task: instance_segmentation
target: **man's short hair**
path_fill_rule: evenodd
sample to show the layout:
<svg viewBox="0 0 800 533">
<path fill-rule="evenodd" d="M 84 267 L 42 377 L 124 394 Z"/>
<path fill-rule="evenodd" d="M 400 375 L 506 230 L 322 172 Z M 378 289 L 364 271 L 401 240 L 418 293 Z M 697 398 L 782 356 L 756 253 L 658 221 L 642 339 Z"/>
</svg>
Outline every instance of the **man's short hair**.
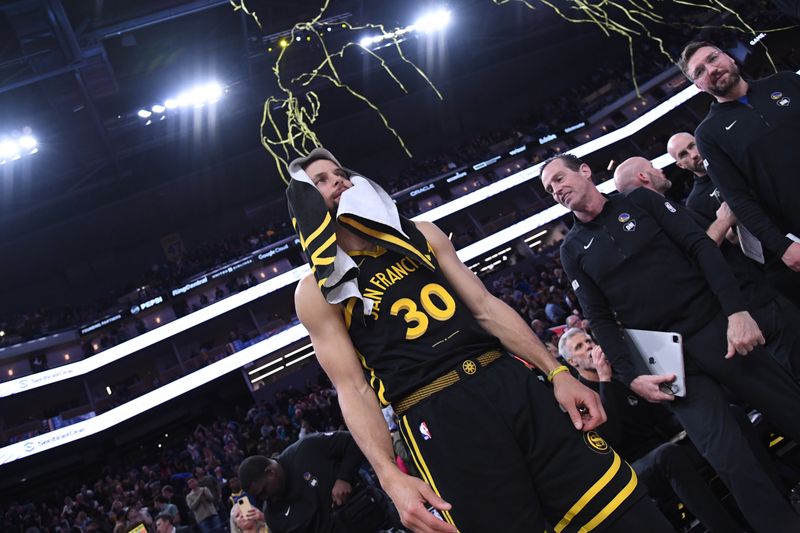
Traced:
<svg viewBox="0 0 800 533">
<path fill-rule="evenodd" d="M 157 515 L 155 519 L 156 521 L 161 520 L 168 522 L 170 525 L 174 525 L 173 523 L 173 519 L 172 515 L 167 512 L 162 512 Z"/>
<path fill-rule="evenodd" d="M 569 349 L 567 344 L 570 338 L 571 338 L 578 334 L 582 334 L 588 336 L 585 330 L 580 328 L 574 327 L 567 330 L 562 336 L 559 341 L 558 351 L 560 355 L 566 359 L 572 357 L 572 353 Z"/>
<path fill-rule="evenodd" d="M 569 153 L 562 154 L 558 154 L 547 159 L 543 164 L 540 170 L 540 175 L 542 174 L 547 166 L 554 161 L 559 160 L 570 170 L 577 172 L 582 164 L 585 162 L 578 157 Z"/>
<path fill-rule="evenodd" d="M 304 162 L 301 166 L 301 167 L 304 172 L 307 168 L 309 166 L 313 163 L 320 160 L 327 160 L 333 162 L 329 158 L 322 155 L 318 155 L 311 158 Z"/>
<path fill-rule="evenodd" d="M 271 460 L 264 456 L 256 455 L 244 459 L 240 465 L 238 471 L 238 475 L 242 487 L 245 491 L 249 491 L 252 484 L 263 477 L 267 468 L 271 462 Z"/>
<path fill-rule="evenodd" d="M 693 56 L 700 48 L 707 47 L 711 47 L 721 51 L 721 49 L 716 45 L 707 41 L 693 41 L 686 45 L 682 51 L 677 64 L 686 77 L 692 80 L 692 76 L 688 71 L 688 63 Z"/>
</svg>

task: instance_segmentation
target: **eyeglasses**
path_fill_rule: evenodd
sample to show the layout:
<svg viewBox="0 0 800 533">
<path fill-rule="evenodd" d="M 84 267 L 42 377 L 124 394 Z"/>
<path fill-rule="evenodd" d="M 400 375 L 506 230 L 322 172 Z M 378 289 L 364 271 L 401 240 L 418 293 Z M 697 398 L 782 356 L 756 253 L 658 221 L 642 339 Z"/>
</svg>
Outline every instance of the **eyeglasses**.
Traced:
<svg viewBox="0 0 800 533">
<path fill-rule="evenodd" d="M 720 52 L 713 52 L 709 55 L 708 55 L 704 63 L 702 63 L 696 67 L 692 73 L 692 78 L 694 82 L 701 78 L 705 76 L 708 72 L 705 65 L 715 65 L 718 63 L 720 56 Z"/>
</svg>

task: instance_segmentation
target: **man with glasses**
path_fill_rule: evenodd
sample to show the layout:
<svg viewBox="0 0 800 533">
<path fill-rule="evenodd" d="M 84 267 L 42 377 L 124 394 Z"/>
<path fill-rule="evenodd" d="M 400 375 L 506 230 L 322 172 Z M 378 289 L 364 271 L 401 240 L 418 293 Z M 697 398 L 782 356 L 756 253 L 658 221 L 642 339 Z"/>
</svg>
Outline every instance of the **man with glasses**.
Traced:
<svg viewBox="0 0 800 533">
<path fill-rule="evenodd" d="M 698 149 L 703 156 L 706 169 L 740 222 L 757 237 L 764 249 L 778 258 L 791 270 L 800 273 L 800 211 L 797 207 L 800 196 L 800 180 L 797 175 L 800 161 L 800 76 L 792 72 L 779 72 L 760 80 L 750 81 L 744 79 L 733 59 L 716 46 L 707 42 L 692 42 L 685 47 L 678 63 L 684 73 L 697 87 L 715 98 L 707 116 L 695 132 Z M 797 304 L 800 300 L 800 279 L 781 268 L 778 285 Z"/>
</svg>

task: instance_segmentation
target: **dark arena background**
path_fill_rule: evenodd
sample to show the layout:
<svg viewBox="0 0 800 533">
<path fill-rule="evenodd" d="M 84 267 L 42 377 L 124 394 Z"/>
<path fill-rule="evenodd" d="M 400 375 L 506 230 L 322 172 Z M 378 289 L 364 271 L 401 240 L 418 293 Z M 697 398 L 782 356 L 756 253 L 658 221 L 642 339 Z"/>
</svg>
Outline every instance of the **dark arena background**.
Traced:
<svg viewBox="0 0 800 533">
<path fill-rule="evenodd" d="M 675 64 L 684 45 L 696 39 L 714 42 L 736 60 L 746 80 L 800 69 L 800 18 L 791 1 L 673 2 L 492 1 L 234 0 L 3 0 L 0 4 L 0 524 L 2 532 L 155 531 L 162 487 L 173 486 L 183 525 L 200 531 L 184 502 L 188 476 L 216 478 L 218 512 L 227 531 L 232 479 L 245 456 L 276 454 L 307 434 L 346 429 L 335 394 L 293 309 L 295 285 L 310 269 L 287 212 L 285 163 L 319 144 L 387 190 L 404 217 L 436 223 L 450 239 L 464 262 L 494 294 L 515 309 L 554 353 L 569 316 L 581 327 L 582 309 L 560 264 L 559 247 L 574 218 L 543 189 L 539 174 L 544 160 L 569 150 L 589 163 L 601 192 L 614 192 L 613 171 L 630 156 L 645 156 L 673 182 L 666 197 L 681 204 L 693 185 L 692 173 L 677 167 L 665 148 L 672 133 L 696 130 L 714 98 L 697 90 Z M 787 500 L 800 507 L 800 451 L 757 410 L 742 405 L 756 439 L 773 461 Z M 654 498 L 676 531 L 708 531 L 674 494 Z M 699 464 L 701 475 L 734 518 L 747 524 L 725 486 L 708 464 Z"/>
</svg>

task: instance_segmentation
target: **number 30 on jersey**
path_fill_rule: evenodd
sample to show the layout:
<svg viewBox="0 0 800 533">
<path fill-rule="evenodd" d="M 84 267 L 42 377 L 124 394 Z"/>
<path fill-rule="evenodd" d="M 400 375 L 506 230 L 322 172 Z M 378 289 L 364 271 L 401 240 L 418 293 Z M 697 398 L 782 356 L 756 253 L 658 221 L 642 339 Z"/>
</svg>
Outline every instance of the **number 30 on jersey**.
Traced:
<svg viewBox="0 0 800 533">
<path fill-rule="evenodd" d="M 455 301 L 444 287 L 436 283 L 429 283 L 421 289 L 419 298 L 423 311 L 419 310 L 416 302 L 409 298 L 402 298 L 393 303 L 390 309 L 390 315 L 397 316 L 401 314 L 406 323 L 410 324 L 406 332 L 405 338 L 409 340 L 416 339 L 425 334 L 429 325 L 429 317 L 439 321 L 449 320 L 455 314 L 456 306 Z M 433 300 L 434 295 L 438 301 Z"/>
</svg>

